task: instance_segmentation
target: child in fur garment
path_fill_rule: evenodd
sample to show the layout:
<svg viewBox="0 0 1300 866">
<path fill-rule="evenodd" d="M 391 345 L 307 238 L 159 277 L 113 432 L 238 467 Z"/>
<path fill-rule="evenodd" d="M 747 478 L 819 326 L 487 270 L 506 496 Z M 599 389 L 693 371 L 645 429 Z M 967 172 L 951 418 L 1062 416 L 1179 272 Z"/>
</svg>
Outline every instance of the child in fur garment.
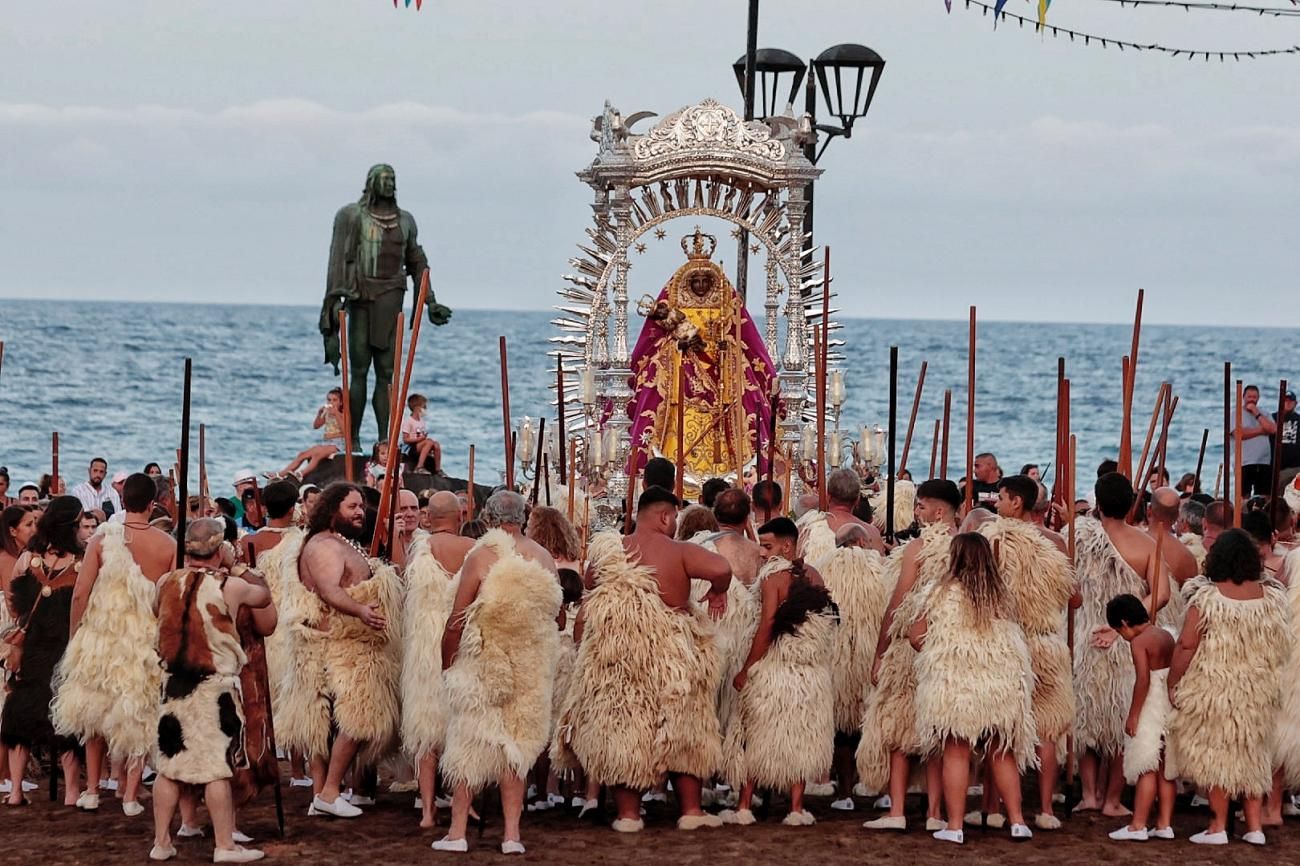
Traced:
<svg viewBox="0 0 1300 866">
<path fill-rule="evenodd" d="M 1037 764 L 1035 749 L 1038 743 L 1031 702 L 1033 680 L 1027 643 L 1009 608 L 1011 604 L 987 538 L 976 532 L 961 533 L 952 540 L 949 575 L 930 594 L 923 613 L 911 626 L 907 636 L 915 649 L 917 735 L 926 753 L 942 752 L 942 777 L 947 826 L 933 833 L 936 840 L 960 844 L 964 842 L 963 826 L 972 749 L 981 745 L 998 793 L 1006 807 L 1013 841 L 1024 841 L 1033 837 L 1023 818 L 1020 771 Z"/>
<path fill-rule="evenodd" d="M 1174 637 L 1165 629 L 1152 624 L 1147 610 L 1136 596 L 1122 593 L 1107 604 L 1107 623 L 1129 642 L 1135 670 L 1135 681 L 1132 700 L 1125 726 L 1124 770 L 1126 781 L 1136 786 L 1133 814 L 1129 824 L 1110 833 L 1109 838 L 1118 841 L 1144 841 L 1151 837 L 1171 840 L 1175 836 L 1171 824 L 1176 793 L 1175 782 L 1164 775 L 1164 743 L 1171 710 L 1168 699 L 1167 678 L 1175 644 Z M 1158 792 L 1159 809 L 1155 829 L 1148 831 L 1148 819 Z"/>
</svg>

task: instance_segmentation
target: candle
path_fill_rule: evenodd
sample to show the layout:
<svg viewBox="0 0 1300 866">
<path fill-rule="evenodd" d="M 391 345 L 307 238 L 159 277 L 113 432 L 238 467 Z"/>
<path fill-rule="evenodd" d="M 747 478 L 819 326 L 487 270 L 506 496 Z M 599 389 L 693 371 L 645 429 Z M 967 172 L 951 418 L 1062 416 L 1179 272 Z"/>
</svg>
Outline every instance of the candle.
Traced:
<svg viewBox="0 0 1300 866">
<path fill-rule="evenodd" d="M 837 369 L 831 371 L 828 392 L 828 398 L 831 405 L 837 408 L 841 407 L 845 399 L 845 388 L 843 372 Z"/>
<path fill-rule="evenodd" d="M 586 406 L 593 406 L 596 402 L 596 385 L 594 372 L 591 367 L 585 367 L 582 372 L 580 389 L 581 393 L 581 402 Z"/>
<path fill-rule="evenodd" d="M 800 443 L 800 449 L 803 459 L 807 460 L 811 460 L 815 458 L 816 444 L 816 430 L 813 424 L 807 422 L 801 432 Z"/>
<path fill-rule="evenodd" d="M 517 457 L 524 466 L 531 467 L 535 453 L 534 448 L 534 430 L 531 418 L 526 415 L 518 431 L 517 444 Z"/>
</svg>

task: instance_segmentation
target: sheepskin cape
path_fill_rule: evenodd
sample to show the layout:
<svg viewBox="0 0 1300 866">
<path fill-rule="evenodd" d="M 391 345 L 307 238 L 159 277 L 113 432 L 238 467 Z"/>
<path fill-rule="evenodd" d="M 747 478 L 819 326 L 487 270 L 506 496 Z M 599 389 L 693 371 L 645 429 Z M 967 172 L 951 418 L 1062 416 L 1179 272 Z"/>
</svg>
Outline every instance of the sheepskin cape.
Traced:
<svg viewBox="0 0 1300 866">
<path fill-rule="evenodd" d="M 441 646 L 446 623 L 451 613 L 457 585 L 456 576 L 447 572 L 431 552 L 427 533 L 416 532 L 405 571 L 406 589 L 403 607 L 402 667 L 400 677 L 402 713 L 401 736 L 403 751 L 415 762 L 426 756 L 441 751 L 446 732 L 447 716 L 446 698 L 443 692 Z"/>
<path fill-rule="evenodd" d="M 1134 681 L 1134 672 L 1130 649 L 1125 641 L 1117 639 L 1106 651 L 1093 647 L 1090 638 L 1096 628 L 1107 625 L 1105 610 L 1109 601 L 1117 595 L 1128 593 L 1142 599 L 1148 591 L 1147 583 L 1123 558 L 1111 542 L 1099 520 L 1083 517 L 1075 522 L 1077 537 L 1075 566 L 1083 605 L 1077 610 L 1073 667 L 1077 711 L 1075 721 L 1075 748 L 1080 751 L 1091 749 L 1103 755 L 1113 755 L 1123 747 L 1124 728 Z"/>
<path fill-rule="evenodd" d="M 257 556 L 257 570 L 263 575 L 277 610 L 283 615 L 287 583 L 298 584 L 297 565 L 305 539 L 305 530 L 295 527 L 281 532 L 281 541 L 274 547 Z M 270 686 L 273 718 L 279 719 L 283 712 L 279 686 L 294 662 L 291 654 L 289 630 L 285 628 L 278 628 L 264 639 L 267 670 Z"/>
<path fill-rule="evenodd" d="M 1065 634 L 1068 603 L 1073 591 L 1074 577 L 1068 558 L 1034 526 L 1022 520 L 999 518 L 981 525 L 978 531 L 990 541 L 1017 621 L 1025 636 L 1034 677 L 1033 708 L 1039 741 L 1057 740 L 1068 732 L 1073 722 L 1075 709 L 1069 649 Z"/>
<path fill-rule="evenodd" d="M 1275 766 L 1285 769 L 1287 786 L 1292 789 L 1300 788 L 1300 578 L 1295 567 L 1300 565 L 1300 551 L 1293 551 L 1287 555 L 1284 564 L 1284 574 L 1290 575 L 1286 590 L 1291 648 L 1281 676 L 1282 692 L 1281 707 L 1277 724 Z"/>
<path fill-rule="evenodd" d="M 1009 617 L 996 616 L 988 623 L 979 623 L 965 586 L 947 579 L 933 591 L 923 613 L 928 623 L 925 640 L 915 659 L 917 738 L 925 755 L 939 754 L 948 738 L 975 744 L 987 743 L 994 751 L 1013 755 L 1021 772 L 1036 763 L 1035 749 L 1038 743 L 1031 702 L 1033 679 L 1028 648 L 1019 625 Z"/>
<path fill-rule="evenodd" d="M 1220 787 L 1233 797 L 1258 797 L 1271 790 L 1274 740 L 1281 699 L 1281 671 L 1291 649 L 1292 639 L 1284 587 L 1272 578 L 1261 581 L 1263 598 L 1237 601 L 1224 596 L 1207 577 L 1196 577 L 1184 585 L 1188 603 L 1200 612 L 1201 641 L 1186 672 L 1175 688 L 1175 712 L 1169 727 L 1168 775 L 1180 777 L 1204 787 Z"/>
<path fill-rule="evenodd" d="M 895 532 L 900 532 L 910 527 L 915 520 L 916 486 L 913 482 L 905 479 L 897 479 L 895 483 L 894 510 L 894 518 L 893 525 Z M 872 523 L 882 534 L 886 532 L 887 526 L 886 516 L 888 499 L 887 488 L 882 489 L 869 495 L 868 500 L 872 510 Z"/>
<path fill-rule="evenodd" d="M 870 672 L 884 612 L 894 588 L 895 575 L 890 573 L 885 559 L 878 552 L 856 547 L 837 549 L 813 563 L 838 606 L 840 621 L 835 631 L 830 655 L 834 702 L 835 729 L 843 733 L 855 733 L 861 728 L 867 693 L 870 689 Z"/>
<path fill-rule="evenodd" d="M 814 562 L 824 557 L 835 549 L 835 532 L 830 528 L 827 513 L 819 511 L 808 511 L 796 522 L 799 530 L 798 555 L 808 562 Z"/>
<path fill-rule="evenodd" d="M 365 744 L 360 762 L 373 762 L 392 749 L 398 733 L 401 614 L 400 580 L 394 567 L 378 559 L 369 560 L 372 578 L 348 588 L 347 594 L 361 604 L 377 604 L 386 621 L 385 629 L 374 631 L 355 617 L 328 609 L 325 603 L 299 581 L 285 581 L 281 625 L 286 631 L 292 664 L 283 672 L 279 690 L 283 713 L 275 719 L 280 745 L 300 751 L 307 759 L 328 756 L 332 724 L 342 733 Z"/>
<path fill-rule="evenodd" d="M 721 665 L 710 620 L 698 611 L 674 611 L 663 604 L 653 569 L 630 559 L 617 532 L 602 532 L 592 538 L 587 555 L 597 583 L 584 600 L 584 634 L 578 649 L 572 683 L 561 716 L 551 758 L 560 769 L 584 769 L 589 781 L 645 790 L 654 786 L 665 772 L 709 778 L 721 764 L 721 736 L 715 704 Z"/>
<path fill-rule="evenodd" d="M 513 538 L 500 528 L 484 535 L 474 550 L 491 550 L 498 557 L 483 579 L 476 597 L 464 611 L 462 636 L 455 663 L 445 672 L 444 685 L 449 714 L 445 749 L 439 770 L 452 786 L 464 784 L 473 792 L 508 774 L 524 778 L 549 741 L 559 637 L 556 622 L 563 596 L 555 573 L 518 553 Z"/>
<path fill-rule="evenodd" d="M 750 669 L 748 680 L 739 697 L 744 731 L 744 760 L 749 779 L 762 788 L 786 790 L 796 784 L 825 777 L 831 767 L 835 734 L 830 659 L 836 621 L 829 595 L 825 588 L 812 586 L 806 579 L 792 580 L 789 593 L 776 612 L 772 640 L 766 652 Z M 786 560 L 775 560 L 779 564 L 771 573 L 788 570 L 792 565 Z"/>
<path fill-rule="evenodd" d="M 1189 532 L 1179 536 L 1179 540 L 1192 554 L 1195 559 L 1199 573 L 1203 573 L 1207 551 L 1204 545 L 1202 536 Z"/>
<path fill-rule="evenodd" d="M 1150 685 L 1139 715 L 1135 737 L 1126 737 L 1123 759 L 1123 770 L 1127 784 L 1135 784 L 1141 775 L 1159 770 L 1162 760 L 1172 707 L 1169 701 L 1167 684 L 1169 669 L 1150 670 Z"/>
<path fill-rule="evenodd" d="M 889 781 L 889 753 L 897 751 L 912 755 L 921 754 L 923 746 L 917 737 L 915 651 L 907 640 L 907 632 L 920 615 L 931 592 L 948 574 L 952 536 L 948 524 L 937 523 L 923 527 L 920 537 L 917 580 L 895 610 L 890 633 L 890 641 L 882 658 L 877 686 L 868 692 L 856 758 L 860 781 L 870 789 L 884 790 Z M 899 546 L 889 558 L 890 584 L 897 585 L 905 546 Z"/>
<path fill-rule="evenodd" d="M 123 759 L 144 757 L 153 751 L 153 731 L 158 715 L 161 669 L 157 652 L 158 622 L 153 611 L 157 589 L 143 573 L 125 543 L 125 525 L 106 522 L 99 529 L 101 566 L 79 628 L 68 645 L 54 675 L 54 698 L 51 704 L 52 720 L 57 734 L 85 741 L 93 737 L 104 737 L 111 755 Z"/>
</svg>

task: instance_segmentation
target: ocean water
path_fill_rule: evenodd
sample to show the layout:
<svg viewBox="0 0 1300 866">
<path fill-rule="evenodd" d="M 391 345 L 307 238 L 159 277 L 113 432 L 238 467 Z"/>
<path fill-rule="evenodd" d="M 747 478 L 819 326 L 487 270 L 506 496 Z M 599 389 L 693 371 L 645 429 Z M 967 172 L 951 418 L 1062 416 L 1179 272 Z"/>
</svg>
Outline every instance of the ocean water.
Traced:
<svg viewBox="0 0 1300 866">
<path fill-rule="evenodd" d="M 192 473 L 197 471 L 197 424 L 205 424 L 208 468 L 213 495 L 227 494 L 237 469 L 276 470 L 317 439 L 310 423 L 327 390 L 338 382 L 323 359 L 315 307 L 21 301 L 0 298 L 0 340 L 6 342 L 0 381 L 0 464 L 9 467 L 13 489 L 49 470 L 51 431 L 61 434 L 61 472 L 70 486 L 82 480 L 90 458 L 103 455 L 113 470 L 137 471 L 151 460 L 170 467 L 180 440 L 183 357 L 193 357 Z M 1009 474 L 1027 463 L 1049 464 L 1053 461 L 1057 356 L 1068 359 L 1081 485 L 1091 479 L 1097 462 L 1117 451 L 1120 422 L 1120 363 L 1130 344 L 1127 325 L 987 322 L 978 329 L 975 440 L 977 451 L 993 451 Z M 507 337 L 513 421 L 548 413 L 555 370 L 547 358 L 550 312 L 458 310 L 448 327 L 424 325 L 411 389 L 430 397 L 430 434 L 442 442 L 448 474 L 465 477 L 469 444 L 477 444 L 476 480 L 497 480 L 504 465 L 497 337 Z M 1279 378 L 1300 379 L 1293 330 L 1147 325 L 1143 331 L 1133 416 L 1135 451 L 1140 450 L 1160 382 L 1170 380 L 1180 401 L 1171 428 L 1168 462 L 1172 477 L 1193 470 L 1203 427 L 1211 430 L 1203 475 L 1209 489 L 1222 459 L 1222 363 L 1232 361 L 1235 376 L 1263 387 L 1261 404 L 1274 411 Z M 847 400 L 841 420 L 847 430 L 887 421 L 889 346 L 900 347 L 899 449 L 922 359 L 928 368 L 909 466 L 919 478 L 928 470 L 934 422 L 941 414 L 944 388 L 953 390 L 950 476 L 964 473 L 967 322 L 854 319 L 843 322 Z M 376 434 L 369 410 L 361 437 L 368 446 Z"/>
</svg>

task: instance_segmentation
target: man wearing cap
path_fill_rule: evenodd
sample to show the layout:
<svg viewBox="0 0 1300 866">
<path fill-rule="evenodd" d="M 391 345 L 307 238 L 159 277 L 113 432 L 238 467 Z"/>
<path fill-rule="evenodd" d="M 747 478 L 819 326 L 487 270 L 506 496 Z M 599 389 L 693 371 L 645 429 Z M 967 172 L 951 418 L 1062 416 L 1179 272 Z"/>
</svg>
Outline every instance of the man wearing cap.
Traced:
<svg viewBox="0 0 1300 866">
<path fill-rule="evenodd" d="M 250 506 L 256 502 L 257 490 L 256 474 L 250 469 L 242 469 L 235 473 L 233 485 L 237 495 L 235 499 L 236 513 L 234 517 L 243 531 L 258 531 L 261 527 L 260 509 L 253 508 L 254 514 L 250 515 Z"/>
<path fill-rule="evenodd" d="M 1272 413 L 1275 423 L 1281 424 L 1281 465 L 1280 483 L 1283 488 L 1300 473 L 1300 420 L 1300 414 L 1296 413 L 1296 394 L 1294 390 L 1288 390 L 1284 396 L 1283 411 L 1279 417 L 1278 413 Z"/>
</svg>

